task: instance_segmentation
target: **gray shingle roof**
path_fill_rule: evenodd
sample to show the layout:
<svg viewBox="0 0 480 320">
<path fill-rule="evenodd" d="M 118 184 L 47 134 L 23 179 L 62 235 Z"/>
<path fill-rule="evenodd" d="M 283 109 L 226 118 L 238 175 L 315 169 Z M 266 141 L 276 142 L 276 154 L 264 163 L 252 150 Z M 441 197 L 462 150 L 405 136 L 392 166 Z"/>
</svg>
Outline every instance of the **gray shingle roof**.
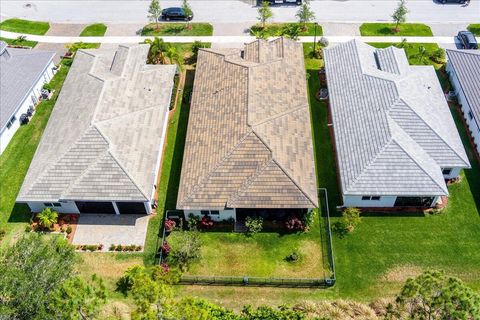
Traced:
<svg viewBox="0 0 480 320">
<path fill-rule="evenodd" d="M 176 65 L 145 65 L 149 45 L 132 45 L 130 46 L 119 46 L 118 51 L 106 50 L 82 50 L 78 51 L 31 164 L 18 197 L 17 201 L 91 200 L 116 200 L 145 201 L 150 199 L 155 177 L 157 160 L 162 148 L 161 140 L 165 121 L 165 112 L 168 108 L 173 86 L 173 78 L 176 72 Z"/>
<path fill-rule="evenodd" d="M 33 50 L 11 48 L 7 48 L 5 42 L 0 41 L 0 126 L 0 132 L 4 128 L 9 120 L 16 112 L 32 88 L 38 81 L 41 76 L 52 60 L 55 54 L 54 52 Z"/>
<path fill-rule="evenodd" d="M 480 52 L 475 50 L 446 50 L 449 63 L 451 64 L 454 69 L 463 91 L 474 116 L 479 126 L 480 126 Z"/>
<path fill-rule="evenodd" d="M 403 50 L 396 48 L 376 49 L 358 40 L 354 40 L 325 50 L 325 62 L 338 162 L 343 193 L 349 195 L 402 195 L 406 196 L 427 195 L 447 195 L 448 191 L 440 168 L 459 167 L 468 168 L 470 165 L 434 70 L 432 66 L 409 66 L 407 58 Z"/>
<path fill-rule="evenodd" d="M 178 209 L 222 209 L 226 207 L 249 208 L 309 208 L 318 206 L 315 169 L 303 54 L 302 45 L 291 40 L 279 38 L 270 42 L 256 41 L 246 45 L 243 53 L 239 50 L 200 50 L 198 59 L 177 205 Z"/>
</svg>

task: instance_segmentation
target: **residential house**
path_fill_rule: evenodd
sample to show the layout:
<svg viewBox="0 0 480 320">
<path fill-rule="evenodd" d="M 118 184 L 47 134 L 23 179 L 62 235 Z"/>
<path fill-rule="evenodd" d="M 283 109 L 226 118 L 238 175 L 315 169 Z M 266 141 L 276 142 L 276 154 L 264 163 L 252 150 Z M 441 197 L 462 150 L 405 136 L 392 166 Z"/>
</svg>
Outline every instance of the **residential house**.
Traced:
<svg viewBox="0 0 480 320">
<path fill-rule="evenodd" d="M 446 68 L 453 88 L 456 95 L 469 130 L 475 144 L 478 154 L 480 154 L 480 52 L 475 50 L 447 50 L 448 62 Z"/>
<path fill-rule="evenodd" d="M 149 45 L 120 45 L 117 50 L 79 50 L 72 65 L 49 121 L 32 161 L 17 199 L 18 203 L 27 203 L 33 212 L 38 212 L 46 208 L 52 208 L 58 212 L 67 213 L 146 214 L 151 212 L 168 121 L 168 113 L 177 66 L 173 65 L 146 65 Z"/>
<path fill-rule="evenodd" d="M 317 189 L 305 69 L 302 45 L 290 39 L 279 38 L 269 42 L 258 40 L 245 45 L 244 49 L 200 49 L 198 58 L 177 203 L 177 209 L 182 209 L 187 217 L 191 214 L 198 216 L 210 215 L 214 221 L 231 218 L 240 220 L 248 216 L 258 215 L 268 218 L 281 218 L 287 215 L 304 212 L 318 206 Z"/>
<path fill-rule="evenodd" d="M 358 40 L 353 40 L 324 50 L 324 57 L 338 169 L 344 206 L 365 207 L 434 207 L 448 192 L 445 180 L 458 177 L 461 169 L 470 167 L 469 162 L 433 66 L 410 66 L 404 50 L 393 47 L 377 49 Z"/>
<path fill-rule="evenodd" d="M 24 114 L 29 116 L 33 115 L 36 106 L 39 102 L 43 85 L 51 80 L 56 70 L 56 68 L 53 62 L 54 52 L 14 48 L 7 47 L 6 42 L 0 41 L 0 155 L 4 151 L 17 130 L 21 126 L 20 117 Z"/>
</svg>

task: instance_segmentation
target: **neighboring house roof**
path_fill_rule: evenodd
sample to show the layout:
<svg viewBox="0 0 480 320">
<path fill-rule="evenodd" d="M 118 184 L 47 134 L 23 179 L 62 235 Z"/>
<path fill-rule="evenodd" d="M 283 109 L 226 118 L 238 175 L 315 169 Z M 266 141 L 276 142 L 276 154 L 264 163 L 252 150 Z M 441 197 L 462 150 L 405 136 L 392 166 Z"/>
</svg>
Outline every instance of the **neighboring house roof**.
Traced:
<svg viewBox="0 0 480 320">
<path fill-rule="evenodd" d="M 11 118 L 17 111 L 33 87 L 38 81 L 52 60 L 55 54 L 54 52 L 33 50 L 24 49 L 8 48 L 6 42 L 0 41 L 0 131 L 2 131 Z"/>
<path fill-rule="evenodd" d="M 301 44 L 288 39 L 279 38 L 270 42 L 259 40 L 246 45 L 243 51 L 236 49 L 204 49 L 199 52 L 187 134 L 177 206 L 180 209 L 266 208 L 310 208 L 318 206 L 315 168 L 303 52 Z"/>
<path fill-rule="evenodd" d="M 452 66 L 463 91 L 466 99 L 469 105 L 477 123 L 480 127 L 480 52 L 473 50 L 446 50 L 449 62 Z"/>
<path fill-rule="evenodd" d="M 79 50 L 66 79 L 16 201 L 92 200 L 106 200 L 145 201 L 150 200 L 158 162 L 162 146 L 162 134 L 173 87 L 173 78 L 176 72 L 176 65 L 146 65 L 149 45 L 132 45 L 130 46 L 119 46 L 118 51 L 108 50 Z"/>
<path fill-rule="evenodd" d="M 404 50 L 393 47 L 379 50 L 357 40 L 354 40 L 325 50 L 324 56 L 338 162 L 343 193 L 349 195 L 391 195 L 406 196 L 447 195 L 448 191 L 444 179 L 441 168 L 461 167 L 466 168 L 470 165 L 433 66 L 409 66 Z"/>
</svg>

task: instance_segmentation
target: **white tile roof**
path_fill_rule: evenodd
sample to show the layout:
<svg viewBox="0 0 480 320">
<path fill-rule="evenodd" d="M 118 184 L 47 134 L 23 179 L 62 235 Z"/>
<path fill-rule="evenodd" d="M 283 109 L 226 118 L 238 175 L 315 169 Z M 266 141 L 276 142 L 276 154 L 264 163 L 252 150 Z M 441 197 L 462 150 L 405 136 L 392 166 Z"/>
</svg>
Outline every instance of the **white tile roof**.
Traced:
<svg viewBox="0 0 480 320">
<path fill-rule="evenodd" d="M 6 42 L 0 41 L 0 131 L 4 128 L 11 118 L 17 111 L 18 109 L 51 62 L 55 54 L 54 52 L 33 50 L 26 49 L 8 48 Z"/>
<path fill-rule="evenodd" d="M 106 50 L 82 50 L 78 51 L 31 164 L 18 197 L 16 201 L 104 200 L 146 201 L 150 199 L 155 177 L 157 160 L 163 144 L 161 140 L 173 86 L 173 78 L 176 72 L 176 65 L 146 65 L 149 45 L 119 46 L 118 51 Z"/>
<path fill-rule="evenodd" d="M 408 196 L 447 195 L 448 191 L 440 168 L 460 167 L 465 168 L 470 167 L 469 162 L 433 67 L 429 66 L 409 66 L 407 58 L 403 50 L 396 48 L 377 49 L 356 40 L 325 49 L 325 62 L 338 163 L 340 171 L 342 192 L 346 195 L 395 195 Z"/>
</svg>

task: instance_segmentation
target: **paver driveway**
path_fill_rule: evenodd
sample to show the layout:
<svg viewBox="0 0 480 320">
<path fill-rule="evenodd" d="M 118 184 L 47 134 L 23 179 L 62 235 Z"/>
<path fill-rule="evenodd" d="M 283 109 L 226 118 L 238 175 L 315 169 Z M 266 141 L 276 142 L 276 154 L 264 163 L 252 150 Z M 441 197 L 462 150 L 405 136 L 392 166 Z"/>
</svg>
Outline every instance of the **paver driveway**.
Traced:
<svg viewBox="0 0 480 320">
<path fill-rule="evenodd" d="M 143 247 L 147 231 L 149 216 L 143 215 L 117 215 L 95 214 L 83 214 L 80 217 L 72 243 L 76 245 L 104 244 L 104 251 L 108 251 L 110 244 L 121 245 L 139 245 Z"/>
</svg>

